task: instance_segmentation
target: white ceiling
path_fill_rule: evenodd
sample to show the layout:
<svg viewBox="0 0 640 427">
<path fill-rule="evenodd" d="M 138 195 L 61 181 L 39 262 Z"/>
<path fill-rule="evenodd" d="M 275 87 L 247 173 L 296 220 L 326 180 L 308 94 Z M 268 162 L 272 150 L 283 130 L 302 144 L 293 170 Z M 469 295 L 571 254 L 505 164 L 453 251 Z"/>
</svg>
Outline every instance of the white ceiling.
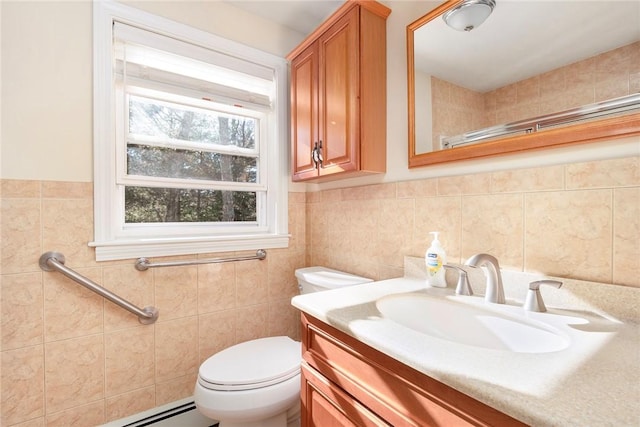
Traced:
<svg viewBox="0 0 640 427">
<path fill-rule="evenodd" d="M 440 18 L 428 23 L 416 37 L 416 46 L 421 49 L 416 54 L 416 66 L 431 74 L 467 88 L 484 92 L 569 64 L 640 39 L 640 0 L 496 0 L 495 10 L 484 24 L 470 32 L 460 32 L 448 28 Z M 340 6 L 344 1 L 321 0 L 226 0 L 228 3 L 307 35 Z M 416 0 L 409 0 L 413 5 L 408 5 L 406 0 L 391 0 L 384 3 L 393 10 L 394 6 L 416 8 Z M 425 2 L 425 14 L 431 6 L 434 2 Z"/>
<path fill-rule="evenodd" d="M 277 23 L 306 35 L 310 33 L 317 27 L 338 8 L 344 3 L 344 1 L 326 0 L 224 0 L 228 3 L 269 20 Z"/>
<path fill-rule="evenodd" d="M 449 28 L 441 18 L 436 18 L 417 31 L 415 40 L 417 68 L 448 81 L 480 92 L 484 92 L 546 72 L 640 40 L 640 1 L 600 0 L 553 0 L 496 0 L 496 6 L 493 12 L 483 24 L 470 32 L 458 31 Z"/>
</svg>

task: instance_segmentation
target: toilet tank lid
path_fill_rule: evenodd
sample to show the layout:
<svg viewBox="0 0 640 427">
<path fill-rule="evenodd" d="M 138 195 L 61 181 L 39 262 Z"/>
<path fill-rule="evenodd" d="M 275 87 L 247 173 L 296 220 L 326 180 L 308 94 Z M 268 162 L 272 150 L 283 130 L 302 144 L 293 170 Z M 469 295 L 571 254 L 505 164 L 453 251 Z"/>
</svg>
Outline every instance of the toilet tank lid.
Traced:
<svg viewBox="0 0 640 427">
<path fill-rule="evenodd" d="M 226 386 L 243 386 L 271 382 L 280 378 L 286 378 L 299 372 L 301 360 L 301 343 L 284 336 L 257 339 L 240 343 L 221 351 L 210 357 L 200 366 L 199 373 L 200 378 L 211 385 Z"/>
<path fill-rule="evenodd" d="M 371 282 L 374 280 L 367 278 L 336 270 L 320 266 L 314 266 L 312 267 L 303 268 L 295 270 L 295 275 L 299 281 L 302 281 L 330 289 L 346 286 L 354 285 Z"/>
</svg>

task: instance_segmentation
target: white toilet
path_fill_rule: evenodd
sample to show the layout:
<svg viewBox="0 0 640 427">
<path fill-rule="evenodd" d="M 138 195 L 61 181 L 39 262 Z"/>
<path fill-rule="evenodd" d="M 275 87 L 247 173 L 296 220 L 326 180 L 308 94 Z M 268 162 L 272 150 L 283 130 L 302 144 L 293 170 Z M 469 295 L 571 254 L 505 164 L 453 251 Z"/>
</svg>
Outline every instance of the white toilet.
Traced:
<svg viewBox="0 0 640 427">
<path fill-rule="evenodd" d="M 208 358 L 200 367 L 194 393 L 194 398 L 197 409 L 205 416 L 219 421 L 219 427 L 296 427 L 300 425 L 300 378 L 301 344 L 285 336 L 278 336 L 253 340 L 234 345 Z M 301 293 L 315 292 L 364 283 L 373 280 L 322 267 L 310 267 L 296 270 L 296 275 Z"/>
</svg>

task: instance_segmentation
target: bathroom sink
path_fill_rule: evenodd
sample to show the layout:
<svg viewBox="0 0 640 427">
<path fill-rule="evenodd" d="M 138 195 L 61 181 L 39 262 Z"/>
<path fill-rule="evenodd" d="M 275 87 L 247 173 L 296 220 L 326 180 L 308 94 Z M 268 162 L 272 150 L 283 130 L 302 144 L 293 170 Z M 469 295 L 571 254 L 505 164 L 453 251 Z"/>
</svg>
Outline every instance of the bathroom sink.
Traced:
<svg viewBox="0 0 640 427">
<path fill-rule="evenodd" d="M 401 294 L 385 296 L 377 300 L 376 305 L 383 318 L 387 319 L 418 332 L 437 338 L 471 346 L 521 353 L 545 353 L 563 350 L 569 346 L 569 340 L 561 332 L 546 323 L 526 318 L 524 314 L 519 316 L 506 312 L 514 307 L 498 305 L 490 308 L 483 306 L 483 301 L 478 304 L 467 303 L 459 301 L 478 297 L 434 296 L 416 293 Z"/>
</svg>

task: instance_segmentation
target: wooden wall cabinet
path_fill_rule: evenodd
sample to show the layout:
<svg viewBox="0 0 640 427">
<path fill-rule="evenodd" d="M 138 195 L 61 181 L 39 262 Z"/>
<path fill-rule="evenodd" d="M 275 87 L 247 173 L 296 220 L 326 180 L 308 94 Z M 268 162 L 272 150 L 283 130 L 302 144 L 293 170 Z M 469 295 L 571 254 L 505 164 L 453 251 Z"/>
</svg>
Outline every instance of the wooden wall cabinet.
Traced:
<svg viewBox="0 0 640 427">
<path fill-rule="evenodd" d="M 355 426 L 445 426 L 449 427 L 466 426 L 526 426 L 519 421 L 411 368 L 316 319 L 302 313 L 302 349 L 303 353 L 301 399 L 302 407 L 302 427 Z"/>
<path fill-rule="evenodd" d="M 391 11 L 385 6 L 374 1 L 363 1 L 349 0 L 324 23 L 287 56 L 291 66 L 291 111 L 292 177 L 294 181 L 321 181 L 372 173 L 384 173 L 386 168 L 386 19 Z"/>
</svg>

